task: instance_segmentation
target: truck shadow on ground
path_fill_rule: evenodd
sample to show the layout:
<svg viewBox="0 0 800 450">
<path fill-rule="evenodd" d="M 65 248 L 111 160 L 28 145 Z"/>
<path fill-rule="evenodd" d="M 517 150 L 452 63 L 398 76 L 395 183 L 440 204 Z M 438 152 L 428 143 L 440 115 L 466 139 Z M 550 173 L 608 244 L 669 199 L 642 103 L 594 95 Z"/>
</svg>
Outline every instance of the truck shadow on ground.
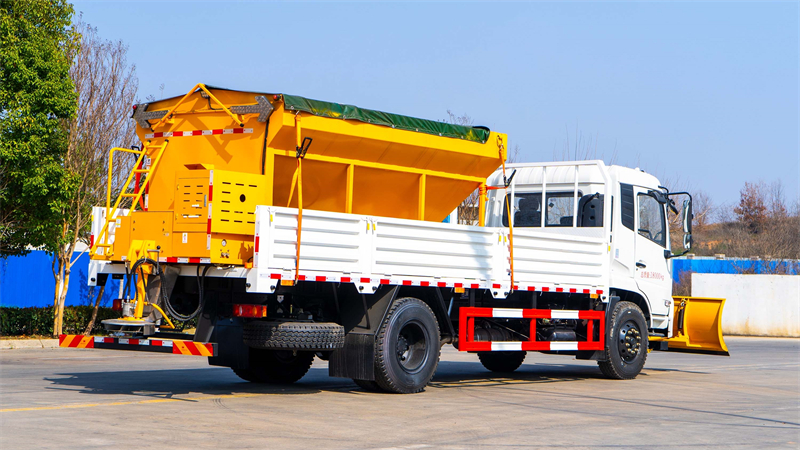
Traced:
<svg viewBox="0 0 800 450">
<path fill-rule="evenodd" d="M 230 369 L 213 367 L 191 369 L 169 369 L 67 373 L 60 373 L 44 379 L 52 383 L 47 389 L 75 391 L 84 394 L 119 395 L 130 395 L 155 398 L 170 398 L 187 394 L 224 395 L 247 394 L 311 394 L 332 388 L 332 380 L 338 385 L 352 385 L 351 381 L 327 377 L 327 369 L 313 367 L 306 376 L 297 383 L 289 385 L 274 385 L 251 383 L 240 379 Z"/>
<path fill-rule="evenodd" d="M 202 368 L 60 373 L 44 379 L 53 384 L 46 389 L 72 391 L 84 394 L 117 395 L 128 395 L 150 398 L 176 398 L 189 394 L 220 395 L 255 394 L 295 395 L 302 394 L 312 394 L 328 391 L 360 393 L 365 391 L 349 380 L 329 377 L 326 367 L 313 367 L 303 379 L 292 385 L 274 385 L 250 383 L 239 379 L 230 369 L 215 367 Z M 493 373 L 486 370 L 477 362 L 460 362 L 442 361 L 428 389 L 483 387 L 495 385 L 575 382 L 585 380 L 604 380 L 597 367 L 565 364 L 525 364 L 515 373 Z"/>
</svg>

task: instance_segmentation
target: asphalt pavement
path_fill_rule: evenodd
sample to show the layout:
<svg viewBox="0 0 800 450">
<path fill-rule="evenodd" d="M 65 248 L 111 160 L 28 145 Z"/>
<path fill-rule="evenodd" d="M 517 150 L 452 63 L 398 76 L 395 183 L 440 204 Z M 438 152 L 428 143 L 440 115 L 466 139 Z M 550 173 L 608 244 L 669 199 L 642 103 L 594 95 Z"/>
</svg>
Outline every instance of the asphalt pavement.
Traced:
<svg viewBox="0 0 800 450">
<path fill-rule="evenodd" d="M 229 369 L 208 366 L 202 357 L 89 349 L 20 349 L 0 351 L 0 449 L 196 449 L 200 448 L 325 449 L 668 448 L 800 448 L 800 339 L 782 339 L 727 337 L 731 357 L 652 352 L 643 373 L 634 381 L 603 380 L 595 363 L 563 356 L 529 353 L 524 365 L 511 376 L 496 376 L 482 368 L 476 356 L 445 347 L 436 377 L 424 393 L 412 395 L 373 394 L 362 390 L 349 380 L 328 377 L 325 361 L 316 360 L 308 375 L 295 385 L 283 387 L 256 385 L 239 380 Z"/>
</svg>

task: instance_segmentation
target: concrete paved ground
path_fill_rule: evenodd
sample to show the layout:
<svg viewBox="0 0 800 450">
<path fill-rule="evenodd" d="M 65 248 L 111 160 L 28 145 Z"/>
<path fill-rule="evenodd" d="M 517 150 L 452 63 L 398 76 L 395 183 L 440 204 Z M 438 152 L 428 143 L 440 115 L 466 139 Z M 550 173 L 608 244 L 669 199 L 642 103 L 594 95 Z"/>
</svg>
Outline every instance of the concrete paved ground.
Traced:
<svg viewBox="0 0 800 450">
<path fill-rule="evenodd" d="M 307 377 L 289 388 L 264 387 L 240 381 L 229 369 L 206 366 L 204 358 L 102 350 L 54 349 L 0 350 L 0 449 L 51 448 L 56 449 L 127 448 L 191 449 L 202 448 L 252 448 L 419 449 L 644 447 L 655 448 L 799 448 L 800 436 L 800 339 L 728 338 L 731 358 L 673 353 L 651 353 L 644 372 L 634 381 L 603 380 L 595 364 L 565 357 L 530 353 L 525 365 L 512 377 L 497 377 L 484 370 L 474 355 L 459 353 L 447 345 L 435 381 L 420 395 L 369 394 L 345 379 L 328 378 L 325 363 L 317 360 Z"/>
</svg>

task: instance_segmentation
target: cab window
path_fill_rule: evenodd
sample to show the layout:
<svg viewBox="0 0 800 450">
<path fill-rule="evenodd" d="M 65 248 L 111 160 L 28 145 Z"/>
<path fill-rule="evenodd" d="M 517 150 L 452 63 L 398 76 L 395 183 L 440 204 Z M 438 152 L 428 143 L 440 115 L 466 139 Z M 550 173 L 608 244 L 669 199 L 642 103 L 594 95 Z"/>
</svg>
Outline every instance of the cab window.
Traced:
<svg viewBox="0 0 800 450">
<path fill-rule="evenodd" d="M 666 247 L 666 227 L 663 206 L 658 202 L 654 196 L 646 194 L 637 194 L 638 204 L 639 220 L 638 233 L 642 236 L 654 242 L 663 247 Z"/>
<path fill-rule="evenodd" d="M 545 210 L 545 227 L 571 227 L 573 223 L 573 217 L 575 197 L 573 192 L 547 192 L 547 206 Z M 542 209 L 542 193 L 516 193 L 514 200 L 514 204 L 511 211 L 514 216 L 514 227 L 541 227 Z M 508 216 L 507 203 L 510 198 L 510 193 L 506 198 L 502 213 L 502 225 L 508 227 Z M 583 194 L 579 190 L 579 197 Z"/>
</svg>

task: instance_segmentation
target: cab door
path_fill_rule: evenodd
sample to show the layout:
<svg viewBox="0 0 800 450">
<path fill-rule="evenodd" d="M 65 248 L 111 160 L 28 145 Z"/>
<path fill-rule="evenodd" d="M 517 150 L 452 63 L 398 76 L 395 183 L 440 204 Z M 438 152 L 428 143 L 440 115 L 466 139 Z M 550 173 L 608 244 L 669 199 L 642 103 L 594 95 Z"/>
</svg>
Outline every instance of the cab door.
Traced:
<svg viewBox="0 0 800 450">
<path fill-rule="evenodd" d="M 652 326 L 660 329 L 668 318 L 672 303 L 671 295 L 672 288 L 671 265 L 665 254 L 669 244 L 669 238 L 664 204 L 660 203 L 652 193 L 648 193 L 649 189 L 640 187 L 634 188 L 636 210 L 635 225 L 635 278 L 637 285 L 649 300 L 653 322 Z"/>
</svg>

